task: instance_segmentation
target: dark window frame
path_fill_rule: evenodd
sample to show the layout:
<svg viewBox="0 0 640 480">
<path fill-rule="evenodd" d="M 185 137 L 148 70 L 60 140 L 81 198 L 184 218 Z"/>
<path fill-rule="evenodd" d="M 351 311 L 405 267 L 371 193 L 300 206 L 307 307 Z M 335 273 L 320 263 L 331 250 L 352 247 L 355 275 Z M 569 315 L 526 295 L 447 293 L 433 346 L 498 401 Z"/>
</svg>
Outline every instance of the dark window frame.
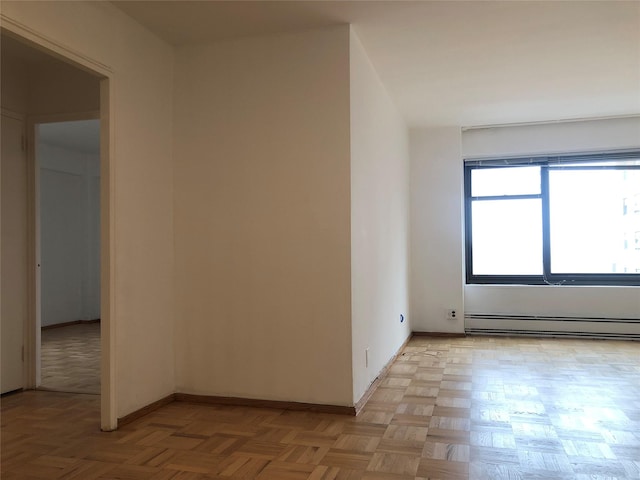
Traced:
<svg viewBox="0 0 640 480">
<path fill-rule="evenodd" d="M 551 246 L 549 188 L 549 170 L 564 169 L 583 170 L 616 169 L 640 169 L 640 165 L 606 165 L 615 161 L 634 160 L 640 159 L 640 150 L 548 156 L 471 159 L 465 159 L 464 166 L 465 266 L 467 284 L 508 284 L 531 285 L 583 285 L 606 286 L 615 285 L 640 286 L 640 273 L 566 273 L 560 274 L 551 272 Z M 520 198 L 541 198 L 542 207 L 542 250 L 543 275 L 477 275 L 473 273 L 472 216 L 472 205 L 474 201 L 494 199 L 517 199 Z M 508 168 L 540 165 L 540 177 L 541 185 L 540 194 L 515 195 L 471 197 L 471 172 L 476 169 L 491 168 Z M 581 163 L 606 163 L 603 165 L 590 165 L 580 166 Z"/>
</svg>

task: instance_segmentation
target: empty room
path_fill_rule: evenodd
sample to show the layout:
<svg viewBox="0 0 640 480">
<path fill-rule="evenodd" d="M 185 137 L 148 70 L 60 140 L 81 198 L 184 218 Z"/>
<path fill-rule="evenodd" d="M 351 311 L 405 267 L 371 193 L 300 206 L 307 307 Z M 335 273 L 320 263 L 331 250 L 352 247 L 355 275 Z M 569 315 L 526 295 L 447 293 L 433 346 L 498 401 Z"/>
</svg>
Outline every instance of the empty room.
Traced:
<svg viewBox="0 0 640 480">
<path fill-rule="evenodd" d="M 2 40 L 2 209 L 1 308 L 2 372 L 1 475 L 3 479 L 99 478 L 160 479 L 640 479 L 640 22 L 640 3 L 625 1 L 182 1 L 3 1 L 0 12 Z M 91 120 L 92 149 L 79 151 L 82 134 L 75 130 L 64 148 L 47 134 L 49 126 Z M 79 358 L 87 391 L 66 365 L 47 366 L 50 358 Z M 67 314 L 54 323 L 47 307 L 64 303 Z M 51 369 L 69 382 L 51 389 Z M 60 293 L 73 274 L 75 298 Z M 59 340 L 54 356 L 44 347 L 52 336 Z M 92 328 L 83 341 L 73 336 L 80 326 Z M 54 162 L 42 153 L 64 150 Z M 83 212 L 75 224 L 69 211 Z"/>
</svg>

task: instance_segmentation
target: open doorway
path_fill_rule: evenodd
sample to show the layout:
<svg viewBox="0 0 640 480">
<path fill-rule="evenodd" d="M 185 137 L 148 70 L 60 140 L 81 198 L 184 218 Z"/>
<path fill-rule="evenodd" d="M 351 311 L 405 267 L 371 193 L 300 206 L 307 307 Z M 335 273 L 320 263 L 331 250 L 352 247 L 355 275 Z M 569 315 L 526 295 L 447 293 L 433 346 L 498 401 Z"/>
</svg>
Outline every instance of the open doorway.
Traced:
<svg viewBox="0 0 640 480">
<path fill-rule="evenodd" d="M 40 313 L 41 327 L 39 388 L 66 392 L 100 394 L 100 137 L 99 119 L 81 120 L 35 124 L 36 196 L 36 221 L 39 233 Z"/>
<path fill-rule="evenodd" d="M 49 302 L 41 294 L 50 295 L 58 285 L 47 294 L 41 291 L 41 241 L 40 195 L 44 193 L 46 209 L 52 205 L 50 192 L 63 192 L 63 197 L 52 202 L 78 210 L 71 193 L 78 193 L 78 187 L 51 164 L 44 176 L 55 177 L 44 180 L 49 193 L 40 191 L 41 173 L 36 156 L 37 139 L 42 136 L 49 137 L 48 127 L 55 129 L 58 124 L 90 119 L 99 138 L 99 161 L 84 165 L 88 175 L 85 183 L 87 201 L 93 205 L 93 213 L 85 219 L 85 228 L 79 234 L 94 237 L 92 245 L 83 260 L 88 282 L 78 318 L 74 315 L 68 320 L 94 324 L 94 339 L 98 339 L 100 372 L 91 389 L 101 394 L 101 426 L 103 430 L 114 430 L 117 425 L 114 384 L 113 331 L 110 313 L 112 309 L 112 214 L 111 197 L 112 173 L 110 157 L 112 143 L 110 113 L 112 107 L 111 84 L 112 72 L 103 65 L 9 22 L 0 29 L 1 39 L 2 85 L 0 89 L 4 127 L 6 118 L 17 119 L 18 125 L 15 129 L 2 128 L 2 145 L 16 145 L 22 167 L 16 170 L 25 178 L 19 179 L 4 178 L 5 166 L 3 160 L 2 183 L 16 186 L 11 192 L 24 203 L 21 222 L 16 222 L 25 241 L 15 243 L 21 247 L 21 252 L 10 252 L 5 238 L 9 231 L 2 230 L 3 260 L 21 253 L 25 282 L 12 280 L 25 302 L 13 319 L 15 328 L 6 329 L 5 303 L 10 292 L 4 288 L 5 266 L 12 266 L 1 261 L 3 285 L 0 294 L 0 303 L 3 307 L 2 324 L 3 342 L 18 346 L 12 362 L 2 362 L 2 377 L 11 368 L 15 382 L 6 387 L 15 390 L 38 388 L 42 381 L 41 359 L 42 317 L 42 304 Z M 70 219 L 63 215 L 63 221 L 43 219 L 50 224 L 48 236 L 74 232 L 74 228 L 68 229 L 64 222 Z M 63 263 L 60 256 L 49 256 L 47 262 Z M 45 311 L 44 327 L 51 322 L 51 315 Z M 3 226 L 5 192 L 3 188 Z M 4 334 L 11 331 L 11 338 Z"/>
</svg>

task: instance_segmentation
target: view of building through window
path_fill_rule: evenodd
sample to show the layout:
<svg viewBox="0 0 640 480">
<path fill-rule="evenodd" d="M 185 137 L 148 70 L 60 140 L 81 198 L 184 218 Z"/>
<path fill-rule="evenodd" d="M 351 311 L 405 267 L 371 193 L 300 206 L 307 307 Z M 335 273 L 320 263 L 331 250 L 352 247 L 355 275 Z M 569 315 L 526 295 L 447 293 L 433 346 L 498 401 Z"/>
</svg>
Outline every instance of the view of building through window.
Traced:
<svg viewBox="0 0 640 480">
<path fill-rule="evenodd" d="M 640 205 L 636 199 L 640 198 L 640 170 L 611 170 L 550 170 L 549 175 L 550 206 L 551 260 L 551 272 L 556 273 L 640 273 L 640 244 L 629 241 L 640 234 Z M 631 202 L 632 208 L 624 207 Z"/>
</svg>

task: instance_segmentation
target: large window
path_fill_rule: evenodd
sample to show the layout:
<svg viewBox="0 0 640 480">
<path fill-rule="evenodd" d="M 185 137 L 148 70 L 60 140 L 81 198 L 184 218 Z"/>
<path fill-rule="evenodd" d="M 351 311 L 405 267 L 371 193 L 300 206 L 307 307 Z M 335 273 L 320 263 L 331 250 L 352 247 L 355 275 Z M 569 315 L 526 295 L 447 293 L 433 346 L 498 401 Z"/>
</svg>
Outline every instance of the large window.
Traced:
<svg viewBox="0 0 640 480">
<path fill-rule="evenodd" d="M 466 259 L 467 283 L 479 283 L 621 285 L 640 285 L 640 158 L 640 151 L 547 157 L 469 160 L 465 161 Z"/>
</svg>

